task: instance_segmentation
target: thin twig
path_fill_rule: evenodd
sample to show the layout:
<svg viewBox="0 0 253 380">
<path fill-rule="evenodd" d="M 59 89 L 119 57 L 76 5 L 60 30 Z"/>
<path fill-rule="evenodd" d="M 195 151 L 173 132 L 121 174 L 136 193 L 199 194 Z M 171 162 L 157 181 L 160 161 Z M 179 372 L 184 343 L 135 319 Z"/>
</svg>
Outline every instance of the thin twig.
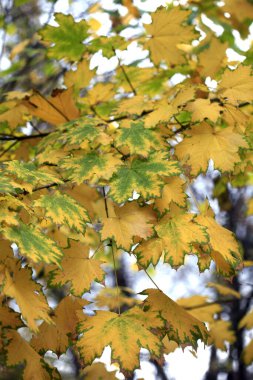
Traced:
<svg viewBox="0 0 253 380">
<path fill-rule="evenodd" d="M 18 143 L 17 139 L 16 141 L 15 141 L 10 145 L 9 146 L 9 147 L 4 150 L 0 155 L 0 158 L 4 156 L 8 151 Z"/>
<path fill-rule="evenodd" d="M 20 136 L 10 135 L 0 133 L 0 141 L 20 141 L 27 140 L 35 138 L 41 138 L 49 135 L 51 132 L 43 133 L 42 133 L 34 135 L 24 135 Z"/>
</svg>

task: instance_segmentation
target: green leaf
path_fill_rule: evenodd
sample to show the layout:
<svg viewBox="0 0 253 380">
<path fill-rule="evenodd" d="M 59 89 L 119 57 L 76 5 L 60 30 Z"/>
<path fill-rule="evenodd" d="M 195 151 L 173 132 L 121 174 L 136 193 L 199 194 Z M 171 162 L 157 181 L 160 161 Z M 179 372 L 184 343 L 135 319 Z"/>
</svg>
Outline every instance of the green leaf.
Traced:
<svg viewBox="0 0 253 380">
<path fill-rule="evenodd" d="M 109 37 L 102 36 L 100 37 L 92 40 L 90 43 L 88 48 L 91 53 L 95 53 L 99 51 L 101 49 L 104 57 L 109 58 L 115 56 L 115 49 L 125 50 L 127 47 L 128 43 L 123 37 L 119 36 L 114 36 L 109 38 Z"/>
<path fill-rule="evenodd" d="M 56 243 L 45 235 L 39 230 L 26 225 L 24 223 L 20 222 L 19 226 L 13 226 L 5 228 L 2 232 L 6 239 L 17 244 L 21 254 L 22 255 L 26 256 L 35 262 L 54 263 L 59 263 L 63 255 L 63 253 Z"/>
<path fill-rule="evenodd" d="M 40 185 L 41 186 L 56 183 L 60 184 L 63 183 L 55 174 L 44 168 L 38 168 L 32 163 L 24 163 L 17 160 L 13 160 L 6 164 L 6 172 L 25 182 L 22 186 L 25 189 L 30 192 L 35 187 Z"/>
<path fill-rule="evenodd" d="M 95 138 L 99 136 L 99 127 L 96 126 L 97 123 L 84 117 L 77 120 L 72 121 L 65 124 L 64 125 L 63 127 L 67 128 L 67 130 L 60 139 L 66 139 L 69 144 L 79 144 L 81 147 L 81 144 L 87 140 L 91 143 Z"/>
<path fill-rule="evenodd" d="M 54 223 L 59 224 L 66 224 L 70 229 L 74 229 L 78 232 L 85 232 L 86 227 L 86 223 L 90 221 L 86 210 L 77 202 L 70 196 L 59 192 L 55 192 L 54 194 L 49 194 L 43 195 L 38 199 L 34 201 L 33 206 L 44 208 L 45 216 L 51 219 Z"/>
<path fill-rule="evenodd" d="M 121 146 L 128 146 L 131 154 L 140 154 L 145 157 L 146 157 L 151 150 L 156 148 L 156 147 L 160 148 L 161 142 L 156 132 L 144 127 L 144 123 L 141 121 L 137 122 L 131 122 L 130 127 L 122 127 L 117 130 L 118 134 L 116 138 L 116 145 L 120 147 Z"/>
<path fill-rule="evenodd" d="M 166 159 L 167 153 L 163 152 L 156 152 L 151 154 L 147 160 L 136 159 L 128 166 L 120 167 L 115 174 L 110 182 L 111 187 L 110 194 L 114 201 L 120 203 L 124 202 L 131 198 L 134 190 L 142 195 L 146 199 L 153 197 L 160 197 L 162 186 L 165 184 L 161 177 L 162 176 L 172 176 L 180 174 L 180 170 L 177 162 L 175 161 Z"/>
<path fill-rule="evenodd" d="M 59 13 L 55 13 L 55 20 L 59 25 L 59 27 L 55 27 L 48 25 L 39 32 L 45 42 L 49 42 L 52 46 L 48 48 L 48 55 L 50 58 L 61 59 L 66 59 L 70 61 L 76 61 L 80 60 L 86 48 L 82 42 L 88 37 L 88 31 L 87 33 L 89 27 L 86 22 L 83 20 L 77 23 L 71 15 L 66 15 Z"/>
<path fill-rule="evenodd" d="M 97 182 L 101 177 L 108 179 L 112 176 L 113 172 L 116 171 L 118 165 L 122 163 L 118 158 L 109 153 L 101 155 L 95 152 L 90 152 L 92 153 L 85 154 L 72 158 L 67 158 L 60 163 L 63 168 L 68 170 L 68 176 L 71 180 L 77 182 L 75 183 L 80 184 L 84 181 L 87 180 L 93 183 Z"/>
<path fill-rule="evenodd" d="M 10 178 L 6 176 L 4 176 L 4 173 L 0 173 L 0 194 L 16 193 L 18 189 L 23 189 L 22 185 L 19 184 L 14 181 Z"/>
</svg>

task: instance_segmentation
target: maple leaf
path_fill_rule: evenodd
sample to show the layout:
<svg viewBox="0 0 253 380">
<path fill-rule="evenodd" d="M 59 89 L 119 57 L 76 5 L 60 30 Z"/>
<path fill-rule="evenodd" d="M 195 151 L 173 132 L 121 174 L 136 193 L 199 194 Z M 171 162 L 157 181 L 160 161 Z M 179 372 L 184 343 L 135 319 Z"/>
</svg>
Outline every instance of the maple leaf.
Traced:
<svg viewBox="0 0 253 380">
<path fill-rule="evenodd" d="M 207 76 L 214 77 L 214 76 L 220 69 L 226 57 L 226 49 L 228 48 L 228 44 L 224 43 L 221 43 L 217 38 L 213 37 L 212 37 L 209 44 L 209 47 L 199 54 L 198 59 L 199 57 L 199 63 L 201 67 L 201 68 L 200 72 L 202 76 L 207 77 Z"/>
<path fill-rule="evenodd" d="M 93 363 L 91 366 L 87 366 L 83 371 L 84 376 L 85 374 L 85 379 L 88 380 L 100 379 L 103 380 L 112 380 L 116 379 L 115 374 L 115 370 L 108 372 L 106 369 L 105 364 L 99 362 L 95 362 L 97 363 Z"/>
<path fill-rule="evenodd" d="M 31 346 L 38 352 L 45 352 L 51 350 L 59 355 L 61 353 L 65 352 L 69 345 L 69 337 L 75 335 L 76 335 L 76 330 L 79 319 L 76 312 L 81 311 L 86 302 L 85 300 L 77 299 L 71 296 L 66 296 L 61 301 L 54 310 L 54 315 L 52 318 L 53 324 L 49 324 L 44 321 L 39 327 L 37 334 L 33 336 L 31 342 Z"/>
<path fill-rule="evenodd" d="M 82 243 L 72 240 L 69 242 L 70 246 L 64 250 L 64 256 L 61 262 L 61 268 L 63 269 L 57 268 L 51 272 L 52 278 L 50 281 L 51 284 L 59 286 L 68 282 L 71 282 L 71 292 L 77 296 L 81 296 L 85 291 L 89 290 L 92 282 L 96 280 L 100 282 L 104 279 L 104 272 L 101 268 L 102 261 L 95 259 L 89 257 L 89 247 Z"/>
<path fill-rule="evenodd" d="M 195 101 L 188 103 L 188 104 L 185 109 L 192 113 L 192 121 L 201 121 L 205 119 L 205 118 L 209 118 L 211 121 L 216 122 L 220 114 L 223 109 L 219 104 L 215 103 L 211 103 L 209 99 L 196 99 Z"/>
<path fill-rule="evenodd" d="M 130 154 L 141 154 L 144 158 L 148 156 L 151 150 L 156 150 L 161 149 L 161 139 L 157 132 L 150 129 L 145 128 L 142 120 L 137 122 L 130 122 L 129 126 L 120 127 L 117 131 L 117 135 L 115 139 L 116 145 L 117 147 L 126 146 L 129 148 Z"/>
<path fill-rule="evenodd" d="M 209 340 L 209 344 L 214 344 L 216 348 L 217 348 L 223 351 L 227 351 L 227 349 L 224 342 L 227 341 L 232 344 L 236 341 L 236 338 L 234 333 L 231 329 L 231 322 L 222 320 L 218 320 L 210 326 L 210 333 L 209 331 L 210 336 Z"/>
<path fill-rule="evenodd" d="M 169 64 L 179 64 L 184 62 L 183 51 L 178 48 L 179 44 L 187 43 L 194 39 L 195 35 L 191 26 L 183 26 L 182 23 L 186 21 L 190 13 L 189 11 L 183 11 L 176 7 L 169 10 L 159 10 L 152 14 L 152 24 L 144 26 L 150 38 L 146 41 L 145 45 L 151 52 L 151 58 L 155 64 L 159 64 L 161 60 L 165 60 Z"/>
<path fill-rule="evenodd" d="M 162 345 L 159 338 L 150 331 L 153 328 L 162 326 L 161 321 L 153 316 L 150 319 L 148 315 L 137 306 L 119 315 L 116 313 L 108 311 L 97 311 L 96 315 L 92 317 L 85 317 L 80 326 L 80 332 L 84 333 L 77 345 L 84 360 L 88 365 L 96 357 L 100 356 L 107 345 L 112 346 L 112 359 L 118 361 L 126 371 L 131 371 L 139 366 L 139 353 L 141 347 L 146 348 L 154 355 L 158 357 Z M 136 330 L 139 333 L 136 335 Z"/>
<path fill-rule="evenodd" d="M 18 328 L 22 326 L 24 324 L 23 323 L 20 317 L 20 314 L 14 311 L 10 308 L 8 306 L 4 301 L 4 296 L 0 296 L 0 313 L 1 317 L 0 324 L 1 328 L 4 327 L 14 328 Z"/>
<path fill-rule="evenodd" d="M 158 262 L 164 251 L 165 253 L 166 245 L 161 238 L 153 238 L 146 241 L 141 242 L 136 248 L 133 253 L 137 255 L 138 264 L 139 263 L 143 266 L 148 267 L 151 262 L 153 265 L 157 265 Z"/>
<path fill-rule="evenodd" d="M 165 261 L 169 262 L 174 266 L 182 265 L 183 263 L 185 254 L 189 254 L 194 248 L 194 243 L 204 244 L 208 242 L 208 236 L 204 227 L 200 225 L 201 223 L 196 223 L 196 219 L 194 214 L 188 214 L 176 207 L 172 205 L 170 214 L 167 214 L 156 224 L 155 229 L 159 237 L 163 240 L 164 248 L 167 252 L 166 254 Z"/>
<path fill-rule="evenodd" d="M 80 114 L 78 109 L 75 104 L 73 98 L 73 88 L 71 87 L 66 90 L 57 90 L 53 91 L 52 96 L 46 98 L 41 94 L 35 90 L 32 95 L 22 102 L 27 108 L 30 114 L 39 118 L 53 125 L 57 125 L 68 122 L 70 120 L 78 118 Z"/>
<path fill-rule="evenodd" d="M 42 261 L 46 263 L 59 263 L 63 255 L 61 249 L 57 246 L 55 242 L 49 238 L 37 229 L 33 227 L 28 226 L 21 222 L 20 222 L 18 226 L 14 226 L 6 227 L 2 232 L 6 239 L 16 243 L 19 249 L 21 254 L 26 256 L 30 258 L 33 262 L 38 262 Z"/>
<path fill-rule="evenodd" d="M 153 313 L 157 313 L 161 318 L 163 320 L 166 327 L 166 332 L 170 339 L 177 342 L 179 344 L 189 344 L 196 348 L 197 346 L 197 340 L 200 339 L 205 342 L 207 341 L 208 335 L 207 329 L 203 323 L 194 317 L 186 311 L 183 308 L 170 298 L 166 296 L 163 292 L 157 289 L 146 289 L 143 293 L 149 296 L 145 300 L 145 305 L 149 308 L 147 313 L 151 312 Z"/>
<path fill-rule="evenodd" d="M 184 187 L 185 183 L 181 178 L 177 177 L 172 177 L 170 178 L 166 178 L 165 183 L 165 184 L 162 190 L 161 196 L 160 198 L 156 198 L 154 202 L 154 208 L 158 210 L 159 210 L 160 213 L 165 213 L 163 212 L 168 211 L 172 202 L 181 207 L 185 207 L 186 201 L 187 196 L 184 191 Z"/>
<path fill-rule="evenodd" d="M 63 132 L 61 136 L 57 136 L 57 140 L 62 139 L 65 144 L 66 140 L 68 144 L 78 144 L 81 148 L 86 146 L 87 141 L 91 142 L 101 135 L 101 128 L 97 127 L 97 124 L 100 122 L 97 120 L 92 120 L 85 117 L 84 118 L 80 118 L 64 124 L 62 127 Z"/>
<path fill-rule="evenodd" d="M 228 69 L 225 71 L 220 82 L 219 81 L 218 93 L 221 97 L 226 99 L 233 104 L 237 104 L 243 101 L 249 101 L 253 100 L 253 78 L 251 75 L 251 67 L 247 66 L 240 65 L 238 68 L 232 71 Z"/>
<path fill-rule="evenodd" d="M 75 71 L 71 70 L 72 71 L 67 71 L 64 76 L 64 82 L 68 89 L 69 88 L 73 85 L 75 89 L 81 89 L 88 86 L 90 82 L 91 79 L 93 78 L 94 74 L 93 70 L 90 70 L 89 66 L 89 62 L 87 60 L 83 60 L 77 64 L 77 67 Z"/>
<path fill-rule="evenodd" d="M 172 176 L 180 174 L 180 170 L 177 162 L 173 160 L 166 160 L 167 153 L 161 151 L 161 152 L 152 153 L 147 160 L 135 159 L 132 161 L 130 165 L 125 165 L 119 168 L 112 178 L 110 182 L 111 189 L 109 194 L 114 201 L 118 203 L 121 203 L 128 200 L 133 194 L 134 190 L 142 195 L 146 199 L 150 197 L 156 197 L 160 196 L 162 185 L 163 187 L 164 183 L 160 176 Z"/>
<path fill-rule="evenodd" d="M 86 223 L 89 222 L 89 217 L 86 210 L 71 197 L 69 195 L 63 194 L 59 192 L 55 192 L 54 194 L 47 194 L 43 195 L 38 199 L 33 202 L 33 206 L 42 208 L 44 212 L 46 217 L 50 219 L 55 223 L 60 225 L 65 223 L 70 229 L 74 229 L 78 232 L 84 232 L 86 228 Z"/>
<path fill-rule="evenodd" d="M 5 107 L 3 112 L 1 112 L 1 107 L 0 110 L 0 123 L 4 122 L 8 122 L 8 124 L 11 129 L 15 129 L 18 125 L 20 125 L 24 123 L 24 117 L 26 113 L 27 115 L 27 108 L 19 101 L 10 101 L 5 103 L 4 102 Z"/>
<path fill-rule="evenodd" d="M 244 316 L 240 321 L 239 324 L 239 328 L 245 328 L 249 330 L 250 329 L 252 329 L 253 325 L 253 310 L 250 311 L 250 312 L 245 315 Z"/>
<path fill-rule="evenodd" d="M 253 340 L 252 340 L 248 343 L 250 344 L 247 344 L 243 350 L 242 355 L 243 360 L 246 366 L 247 365 L 248 365 L 252 363 L 253 359 Z"/>
<path fill-rule="evenodd" d="M 111 153 L 107 153 L 102 156 L 95 152 L 91 152 L 89 153 L 80 155 L 73 158 L 72 157 L 64 159 L 60 164 L 61 167 L 68 170 L 68 176 L 70 179 L 80 185 L 85 179 L 92 183 L 96 182 L 101 178 L 109 179 L 117 169 L 118 165 L 122 165 L 122 161 Z"/>
<path fill-rule="evenodd" d="M 23 317 L 26 321 L 30 329 L 34 331 L 38 331 L 38 327 L 35 320 L 43 319 L 49 323 L 52 323 L 51 319 L 48 314 L 49 312 L 49 307 L 45 299 L 40 290 L 40 286 L 32 280 L 31 274 L 31 270 L 27 268 L 20 268 L 19 263 L 13 264 L 10 269 L 6 268 L 5 275 L 5 279 L 3 291 L 4 294 L 15 299 L 21 311 Z"/>
<path fill-rule="evenodd" d="M 94 301 L 95 301 L 95 305 L 100 308 L 108 307 L 110 310 L 114 309 L 118 310 L 119 306 L 126 305 L 130 307 L 135 305 L 139 303 L 141 303 L 141 301 L 135 298 L 131 297 L 131 296 L 133 292 L 131 289 L 125 287 L 120 289 L 116 288 L 102 288 L 99 293 L 95 298 Z M 129 294 L 130 296 L 125 295 L 124 292 Z"/>
<path fill-rule="evenodd" d="M 145 207 L 139 207 L 137 203 L 133 202 L 125 204 L 123 207 L 114 206 L 114 215 L 110 214 L 109 218 L 103 218 L 102 220 L 103 226 L 101 230 L 101 236 L 102 240 L 109 238 L 113 238 L 115 241 L 118 248 L 122 248 L 128 251 L 133 243 L 133 237 L 136 236 L 145 239 L 149 237 L 153 234 L 152 226 L 156 219 L 154 213 L 151 208 Z"/>
<path fill-rule="evenodd" d="M 144 120 L 146 128 L 150 128 L 155 126 L 160 122 L 169 122 L 169 121 L 174 114 L 178 113 L 178 110 L 172 105 L 164 101 L 157 103 L 157 107 L 155 107 L 155 110 L 150 113 L 146 116 Z"/>
<path fill-rule="evenodd" d="M 145 96 L 141 95 L 136 95 L 138 96 L 134 96 L 131 98 L 125 99 L 120 101 L 116 111 L 118 113 L 116 114 L 124 113 L 140 115 L 145 111 L 151 110 L 153 107 L 152 103 L 146 100 Z"/>
<path fill-rule="evenodd" d="M 236 162 L 240 162 L 240 157 L 238 153 L 240 147 L 246 148 L 248 145 L 241 134 L 234 132 L 232 128 L 228 127 L 220 130 L 210 126 L 207 122 L 203 122 L 198 125 L 194 126 L 188 131 L 186 132 L 186 136 L 184 140 L 176 146 L 175 153 L 180 160 L 185 160 L 190 164 L 192 169 L 191 172 L 196 175 L 207 170 L 210 158 L 214 161 L 214 167 L 222 171 L 232 171 Z M 202 149 L 198 149 L 201 145 Z"/>
<path fill-rule="evenodd" d="M 32 348 L 26 340 L 22 338 L 18 332 L 14 330 L 8 330 L 5 335 L 9 342 L 6 348 L 7 354 L 7 365 L 12 366 L 26 362 L 25 363 L 23 378 L 25 380 L 37 379 L 46 380 L 55 379 L 60 377 L 55 377 L 56 373 L 51 373 L 52 376 L 50 376 L 50 372 L 46 367 L 46 363 L 42 359 L 40 355 Z"/>
<path fill-rule="evenodd" d="M 64 58 L 70 61 L 78 61 L 82 56 L 85 50 L 85 46 L 82 42 L 89 36 L 87 32 L 89 27 L 85 20 L 76 23 L 71 15 L 66 15 L 59 13 L 55 13 L 55 20 L 59 25 L 58 27 L 54 27 L 50 25 L 48 25 L 38 32 L 45 42 L 49 42 L 52 46 L 48 48 L 47 53 L 50 58 L 60 59 Z"/>
<path fill-rule="evenodd" d="M 196 221 L 202 226 L 204 226 L 209 237 L 209 244 L 214 251 L 218 252 L 227 263 L 232 267 L 236 267 L 242 259 L 238 243 L 234 236 L 232 232 L 223 227 L 216 222 L 212 215 L 210 210 L 206 210 L 206 212 L 197 216 Z"/>
<path fill-rule="evenodd" d="M 2 174 L 0 178 L 0 194 L 17 193 L 18 193 L 18 190 L 23 190 L 23 186 L 12 179 L 6 176 L 4 176 L 4 171 L 2 171 L 1 174 Z"/>
<path fill-rule="evenodd" d="M 242 297 L 241 296 L 239 292 L 235 290 L 230 287 L 219 284 L 214 283 L 212 282 L 208 282 L 207 286 L 213 288 L 220 294 L 224 296 L 232 296 L 238 298 L 238 299 Z"/>
<path fill-rule="evenodd" d="M 54 173 L 46 168 L 38 168 L 31 162 L 25 163 L 17 160 L 13 160 L 5 164 L 5 173 L 10 174 L 14 176 L 20 180 L 23 181 L 22 186 L 26 191 L 31 192 L 37 186 L 41 186 L 50 184 L 55 183 L 59 184 L 63 183 Z"/>
<path fill-rule="evenodd" d="M 215 315 L 221 312 L 222 308 L 220 304 L 210 302 L 210 304 L 209 305 L 208 297 L 204 296 L 197 295 L 186 298 L 182 298 L 177 300 L 177 304 L 183 307 L 189 313 L 200 321 L 210 323 L 214 322 Z"/>
</svg>

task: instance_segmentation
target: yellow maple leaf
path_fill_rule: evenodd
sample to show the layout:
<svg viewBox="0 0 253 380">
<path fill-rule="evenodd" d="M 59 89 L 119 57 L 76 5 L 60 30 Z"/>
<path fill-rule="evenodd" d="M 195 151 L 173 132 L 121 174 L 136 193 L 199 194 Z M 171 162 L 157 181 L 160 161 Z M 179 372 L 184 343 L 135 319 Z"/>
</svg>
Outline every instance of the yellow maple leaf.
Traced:
<svg viewBox="0 0 253 380">
<path fill-rule="evenodd" d="M 145 301 L 150 311 L 154 313 L 158 313 L 164 321 L 166 325 L 167 334 L 169 338 L 181 345 L 182 344 L 189 344 L 196 348 L 197 346 L 197 340 L 200 339 L 206 343 L 208 337 L 208 333 L 204 323 L 195 318 L 174 301 L 163 293 L 163 292 L 157 289 L 148 289 L 142 293 L 149 295 Z"/>
<path fill-rule="evenodd" d="M 251 340 L 247 346 L 246 344 L 246 346 L 243 350 L 242 355 L 244 363 L 247 365 L 251 364 L 253 360 L 253 340 Z"/>
<path fill-rule="evenodd" d="M 199 59 L 199 63 L 201 67 L 200 70 L 200 74 L 205 77 L 209 76 L 212 77 L 219 71 L 222 66 L 222 64 L 225 60 L 226 56 L 226 50 L 228 46 L 226 43 L 221 43 L 217 38 L 213 37 L 210 42 L 209 48 L 205 49 L 204 51 L 200 53 L 198 57 Z"/>
<path fill-rule="evenodd" d="M 14 311 L 10 308 L 9 308 L 3 295 L 1 295 L 0 298 L 0 313 L 1 317 L 0 324 L 1 328 L 6 327 L 15 329 L 20 327 L 24 324 L 23 323 L 20 317 L 20 314 Z M 1 275 L 0 278 L 1 280 Z"/>
<path fill-rule="evenodd" d="M 176 113 L 178 112 L 176 108 L 173 105 L 169 104 L 165 101 L 160 101 L 155 104 L 155 110 L 150 113 L 145 117 L 144 121 L 146 128 L 149 128 L 154 127 L 160 122 L 169 122 L 170 118 Z"/>
<path fill-rule="evenodd" d="M 0 113 L 0 122 L 2 122 L 6 121 L 12 130 L 13 129 L 14 129 L 19 125 L 23 124 L 25 116 L 28 112 L 28 110 L 23 104 L 18 101 L 8 101 L 10 102 L 2 103 L 1 106 L 3 107 L 4 111 Z"/>
<path fill-rule="evenodd" d="M 178 47 L 179 44 L 187 43 L 194 39 L 195 35 L 191 26 L 183 26 L 182 23 L 186 21 L 190 13 L 189 11 L 182 11 L 178 6 L 169 10 L 159 10 L 152 14 L 152 24 L 144 26 L 149 37 L 144 46 L 151 50 L 151 58 L 155 64 L 159 64 L 163 59 L 169 64 L 179 64 L 184 62 L 183 53 Z"/>
<path fill-rule="evenodd" d="M 153 238 L 146 241 L 141 242 L 136 248 L 133 253 L 137 255 L 138 263 L 139 263 L 147 268 L 151 262 L 153 265 L 157 265 L 158 262 L 161 256 L 166 250 L 166 243 L 160 238 Z"/>
<path fill-rule="evenodd" d="M 187 311 L 189 313 L 200 321 L 210 323 L 214 321 L 214 318 L 216 314 L 221 312 L 222 308 L 220 304 L 216 303 L 212 303 L 209 305 L 208 297 L 204 296 L 196 295 L 186 298 L 182 298 L 177 300 L 177 302 L 180 306 L 184 307 Z"/>
<path fill-rule="evenodd" d="M 139 207 L 136 202 L 130 202 L 121 207 L 114 205 L 114 215 L 112 214 L 107 218 L 102 219 L 103 226 L 101 230 L 101 234 L 102 240 L 109 238 L 113 238 L 115 241 L 118 248 L 123 248 L 129 251 L 133 242 L 133 237 L 136 236 L 145 239 L 149 237 L 153 234 L 152 226 L 156 219 L 154 213 L 151 208 L 147 207 Z"/>
<path fill-rule="evenodd" d="M 232 296 L 237 298 L 241 298 L 240 292 L 236 291 L 230 287 L 219 284 L 218 283 L 208 282 L 207 286 L 213 288 L 220 294 L 224 296 Z"/>
<path fill-rule="evenodd" d="M 242 259 L 238 243 L 232 232 L 223 227 L 217 223 L 213 217 L 209 214 L 199 214 L 196 219 L 198 223 L 206 228 L 206 231 L 209 237 L 209 244 L 213 251 L 218 252 L 227 263 L 232 267 L 236 267 Z"/>
<path fill-rule="evenodd" d="M 253 19 L 253 10 L 252 3 L 244 0 L 225 0 L 223 5 L 222 8 L 225 12 L 227 12 L 232 15 L 232 19 L 239 20 L 237 21 L 242 22 L 246 19 L 250 19 L 249 20 Z M 238 27 L 237 23 L 234 24 Z"/>
<path fill-rule="evenodd" d="M 89 248 L 87 245 L 71 240 L 69 243 L 70 247 L 64 250 L 64 257 L 61 263 L 61 269 L 57 268 L 53 270 L 51 283 L 55 285 L 64 284 L 71 281 L 71 290 L 73 294 L 77 296 L 81 296 L 85 291 L 89 290 L 92 282 L 96 280 L 100 282 L 104 279 L 104 272 L 101 268 L 102 261 L 95 259 L 89 257 Z"/>
<path fill-rule="evenodd" d="M 88 86 L 90 82 L 90 81 L 94 75 L 94 73 L 89 67 L 89 63 L 87 60 L 83 60 L 77 64 L 77 67 L 75 71 L 71 70 L 72 71 L 67 71 L 64 76 L 64 81 L 65 85 L 69 88 L 73 85 L 75 89 L 81 89 Z"/>
<path fill-rule="evenodd" d="M 217 320 L 215 322 L 211 324 L 209 333 L 210 337 L 208 343 L 210 344 L 214 344 L 216 348 L 221 349 L 219 350 L 226 351 L 227 349 L 225 343 L 225 341 L 230 342 L 228 343 L 233 344 L 236 340 L 235 334 L 234 333 L 231 329 L 231 321 Z"/>
<path fill-rule="evenodd" d="M 137 299 L 131 296 L 133 292 L 131 289 L 127 288 L 102 288 L 98 294 L 96 296 L 94 300 L 97 307 L 108 307 L 110 311 L 111 310 L 115 309 L 116 310 L 123 305 L 127 305 L 129 307 L 133 306 L 141 302 Z M 129 294 L 129 296 L 126 295 Z"/>
<path fill-rule="evenodd" d="M 39 326 L 39 330 L 37 334 L 33 336 L 31 342 L 31 346 L 38 352 L 51 350 L 59 355 L 65 352 L 69 345 L 69 336 L 76 336 L 76 330 L 79 319 L 77 315 L 77 311 L 82 311 L 83 306 L 87 303 L 87 301 L 80 299 L 75 298 L 71 296 L 65 296 L 57 306 L 54 311 L 54 315 L 52 318 L 53 324 L 49 324 L 44 322 Z"/>
<path fill-rule="evenodd" d="M 179 206 L 184 207 L 186 203 L 187 194 L 184 192 L 184 188 L 185 182 L 179 177 L 172 177 L 170 178 L 166 178 L 165 182 L 166 184 L 163 188 L 161 198 L 156 198 L 154 202 L 154 208 L 158 210 L 161 214 L 162 213 L 169 210 L 171 202 L 173 202 Z"/>
<path fill-rule="evenodd" d="M 236 70 L 232 70 L 227 69 L 224 73 L 218 87 L 218 93 L 221 97 L 226 99 L 233 104 L 237 104 L 243 101 L 249 102 L 249 101 L 253 100 L 253 77 L 251 74 L 251 66 L 246 66 L 240 65 Z"/>
<path fill-rule="evenodd" d="M 207 122 L 203 122 L 198 125 L 192 127 L 186 134 L 186 136 L 183 141 L 176 146 L 175 153 L 180 160 L 186 160 L 189 165 L 191 165 L 192 170 L 191 170 L 194 175 L 207 170 L 210 158 L 214 161 L 214 167 L 222 171 L 232 171 L 236 162 L 240 162 L 240 157 L 238 153 L 240 147 L 246 148 L 248 145 L 241 134 L 235 132 L 232 128 L 228 127 L 224 129 L 219 130 L 214 127 L 211 127 Z"/>
<path fill-rule="evenodd" d="M 174 266 L 182 265 L 184 261 L 185 254 L 191 253 L 195 243 L 204 244 L 208 242 L 208 237 L 204 227 L 197 223 L 196 222 L 194 214 L 188 214 L 178 208 L 177 206 L 173 205 L 170 210 L 170 214 L 167 214 L 159 221 L 155 227 L 155 229 L 159 237 L 163 240 L 164 248 L 166 250 L 165 261 L 170 263 Z"/>
<path fill-rule="evenodd" d="M 158 336 L 154 335 L 150 330 L 157 327 L 163 327 L 160 318 L 154 319 L 154 312 L 151 317 L 140 308 L 136 306 L 119 315 L 116 313 L 108 311 L 98 311 L 95 316 L 90 317 L 84 316 L 84 320 L 80 325 L 80 332 L 84 333 L 77 344 L 81 354 L 87 364 L 91 362 L 95 357 L 99 357 L 107 345 L 110 345 L 112 349 L 112 359 L 118 361 L 125 371 L 131 371 L 139 366 L 139 353 L 141 347 L 148 349 L 153 355 L 158 356 L 162 345 Z"/>
<path fill-rule="evenodd" d="M 39 118 L 53 125 L 58 125 L 74 119 L 78 118 L 80 114 L 74 102 L 73 97 L 73 88 L 71 87 L 66 90 L 57 90 L 53 93 L 51 97 L 46 98 L 40 94 L 41 93 L 36 92 L 26 100 L 24 100 L 22 104 L 26 106 L 30 114 Z"/>
<path fill-rule="evenodd" d="M 6 347 L 7 355 L 7 366 L 13 366 L 25 362 L 25 366 L 23 376 L 24 380 L 38 379 L 49 380 L 53 378 L 49 374 L 45 368 L 45 363 L 42 362 L 41 357 L 29 344 L 26 340 L 22 338 L 18 332 L 14 330 L 8 330 L 5 335 L 9 342 L 8 346 Z"/>
<path fill-rule="evenodd" d="M 153 108 L 153 104 L 149 101 L 147 101 L 146 97 L 142 95 L 137 95 L 139 96 L 134 96 L 131 98 L 125 99 L 120 101 L 118 106 L 116 110 L 116 113 L 123 113 L 141 115 L 143 111 L 147 111 L 152 109 Z"/>
<path fill-rule="evenodd" d="M 239 324 L 239 328 L 241 328 L 252 329 L 253 327 L 253 310 L 250 311 L 250 312 L 245 315 L 244 316 L 240 321 Z"/>
<path fill-rule="evenodd" d="M 19 263 L 13 263 L 10 269 L 6 268 L 5 275 L 5 279 L 3 291 L 5 295 L 15 299 L 21 311 L 23 317 L 26 321 L 30 329 L 34 331 L 38 331 L 38 327 L 35 320 L 43 319 L 49 323 L 53 322 L 49 316 L 49 307 L 43 294 L 41 294 L 40 285 L 33 281 L 31 277 L 31 270 L 28 268 L 20 268 Z"/>
<path fill-rule="evenodd" d="M 211 103 L 209 99 L 196 99 L 195 101 L 188 103 L 185 109 L 190 112 L 192 112 L 192 121 L 201 121 L 205 119 L 206 118 L 208 118 L 215 123 L 220 115 L 220 113 L 223 109 L 219 104 L 215 103 Z"/>
<path fill-rule="evenodd" d="M 97 363 L 94 363 L 90 366 L 85 367 L 83 371 L 82 372 L 85 377 L 86 380 L 96 380 L 94 379 L 103 380 L 112 380 L 116 379 L 115 374 L 115 370 L 108 372 L 106 369 L 105 364 L 99 362 L 95 362 Z"/>
</svg>

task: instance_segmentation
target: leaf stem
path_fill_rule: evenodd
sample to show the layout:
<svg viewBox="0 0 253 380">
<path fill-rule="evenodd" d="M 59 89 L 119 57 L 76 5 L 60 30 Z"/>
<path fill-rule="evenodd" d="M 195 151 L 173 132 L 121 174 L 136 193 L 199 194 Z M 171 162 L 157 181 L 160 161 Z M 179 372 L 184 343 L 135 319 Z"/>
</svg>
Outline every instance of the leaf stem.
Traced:
<svg viewBox="0 0 253 380">
<path fill-rule="evenodd" d="M 112 239 L 110 239 L 110 243 L 112 254 L 113 263 L 114 273 L 115 283 L 117 290 L 118 308 L 118 313 L 120 316 L 121 312 L 119 298 L 119 288 L 117 275 L 116 264 L 115 256 L 114 251 L 113 243 Z M 107 202 L 107 199 L 105 191 L 105 187 L 103 186 L 102 190 L 103 194 L 105 209 L 106 214 L 107 218 L 109 218 L 109 214 Z"/>
<path fill-rule="evenodd" d="M 148 277 L 158 290 L 162 292 L 162 291 L 157 284 L 150 275 L 144 266 L 143 266 L 139 263 L 137 264 L 143 269 L 145 273 Z"/>
<path fill-rule="evenodd" d="M 131 82 L 131 81 L 128 75 L 125 70 L 124 66 L 121 63 L 121 61 L 116 52 L 116 49 L 113 47 L 112 49 L 115 55 L 118 60 L 119 64 L 119 66 L 125 78 L 131 89 L 134 94 L 134 95 L 138 95 L 137 94 L 136 90 Z"/>
</svg>

